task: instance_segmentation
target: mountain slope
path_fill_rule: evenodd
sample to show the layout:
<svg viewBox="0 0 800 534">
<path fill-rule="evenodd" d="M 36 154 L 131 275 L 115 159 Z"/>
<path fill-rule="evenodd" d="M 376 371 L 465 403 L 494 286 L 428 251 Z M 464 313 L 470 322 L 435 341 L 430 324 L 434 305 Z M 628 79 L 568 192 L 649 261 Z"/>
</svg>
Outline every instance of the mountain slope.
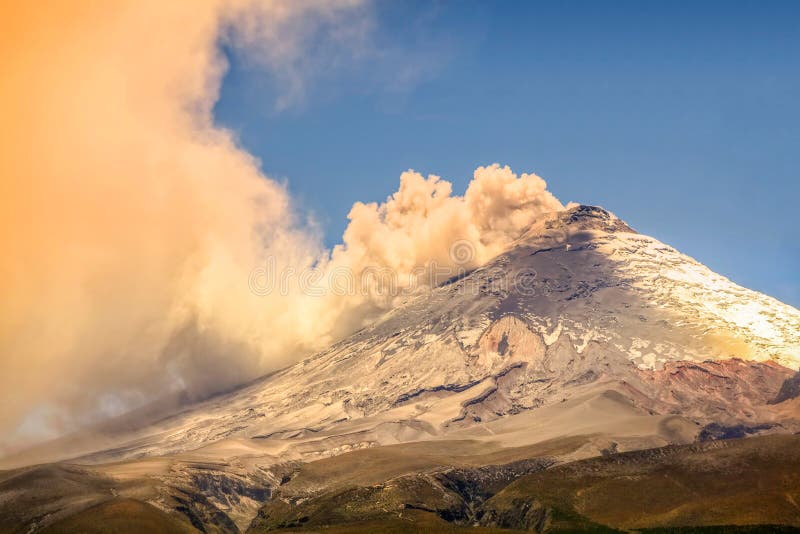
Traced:
<svg viewBox="0 0 800 534">
<path fill-rule="evenodd" d="M 600 208 L 581 206 L 547 217 L 529 230 L 507 253 L 461 278 L 408 301 L 372 325 L 319 354 L 241 390 L 157 425 L 158 441 L 132 445 L 119 456 L 188 450 L 233 436 L 281 442 L 321 436 L 325 453 L 336 452 L 336 440 L 324 440 L 325 430 L 340 426 L 353 435 L 371 430 L 374 435 L 350 446 L 418 439 L 555 403 L 595 390 L 620 389 L 642 409 L 662 414 L 679 414 L 706 421 L 730 423 L 762 419 L 761 411 L 800 362 L 800 311 L 736 285 L 654 239 L 634 233 L 625 223 Z"/>
</svg>

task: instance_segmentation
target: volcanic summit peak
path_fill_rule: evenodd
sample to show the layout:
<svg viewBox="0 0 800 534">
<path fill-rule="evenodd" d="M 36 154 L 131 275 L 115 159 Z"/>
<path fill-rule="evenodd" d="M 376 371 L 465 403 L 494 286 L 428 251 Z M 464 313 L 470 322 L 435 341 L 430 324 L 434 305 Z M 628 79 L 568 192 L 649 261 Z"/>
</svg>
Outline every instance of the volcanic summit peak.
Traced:
<svg viewBox="0 0 800 534">
<path fill-rule="evenodd" d="M 599 206 L 574 204 L 563 210 L 546 213 L 539 218 L 526 230 L 522 234 L 515 244 L 538 244 L 544 246 L 558 242 L 562 243 L 574 239 L 585 240 L 604 234 L 639 234 L 635 230 L 611 212 Z"/>
<path fill-rule="evenodd" d="M 573 204 L 568 206 L 565 212 L 570 215 L 570 221 L 574 222 L 581 219 L 590 218 L 596 218 L 605 220 L 618 219 L 615 215 L 600 206 L 580 204 Z"/>
<path fill-rule="evenodd" d="M 613 213 L 599 206 L 579 204 L 575 205 L 574 204 L 569 206 L 561 212 L 557 212 L 557 219 L 563 224 L 571 226 L 577 226 L 588 228 L 600 229 L 609 232 L 620 232 L 637 233 L 633 229 Z"/>
</svg>

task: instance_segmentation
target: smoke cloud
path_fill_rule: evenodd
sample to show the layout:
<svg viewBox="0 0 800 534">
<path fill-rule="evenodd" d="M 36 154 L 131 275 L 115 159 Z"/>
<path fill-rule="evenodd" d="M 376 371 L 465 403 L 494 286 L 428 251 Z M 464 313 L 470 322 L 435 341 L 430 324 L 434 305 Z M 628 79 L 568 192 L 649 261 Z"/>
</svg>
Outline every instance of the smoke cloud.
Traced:
<svg viewBox="0 0 800 534">
<path fill-rule="evenodd" d="M 317 270 L 326 281 L 338 268 L 358 274 L 371 267 L 390 268 L 406 276 L 432 261 L 453 265 L 452 244 L 461 240 L 471 243 L 470 256 L 457 263 L 476 265 L 498 253 L 541 213 L 562 208 L 540 178 L 495 165 L 478 169 L 464 196 L 453 196 L 449 182 L 408 171 L 401 176 L 399 191 L 382 204 L 354 204 L 342 245 L 325 251 L 315 231 L 302 223 L 285 188 L 262 173 L 257 160 L 237 146 L 231 133 L 214 125 L 212 111 L 226 67 L 220 43 L 242 48 L 287 87 L 276 106 L 285 107 L 300 98 L 319 58 L 306 50 L 310 39 L 327 39 L 326 53 L 358 56 L 370 26 L 369 10 L 357 1 L 260 2 L 211 0 L 181 3 L 139 1 L 129 3 L 59 3 L 46 9 L 24 4 L 0 7 L 0 42 L 5 70 L 0 80 L 0 105 L 4 119 L 0 129 L 0 366 L 0 428 L 8 450 L 123 411 L 171 391 L 185 390 L 196 399 L 285 365 L 324 346 L 382 312 L 387 303 L 370 295 L 309 294 L 295 278 L 284 290 L 256 294 L 248 284 L 254 268 L 268 261 L 277 272 Z"/>
<path fill-rule="evenodd" d="M 455 261 L 468 267 L 478 265 L 498 254 L 542 213 L 563 209 L 561 203 L 547 190 L 545 181 L 534 174 L 515 175 L 509 167 L 495 165 L 477 168 L 464 196 L 452 196 L 452 185 L 434 174 L 426 178 L 412 170 L 401 174 L 399 190 L 383 204 L 356 202 L 349 215 L 350 222 L 343 236 L 344 245 L 334 249 L 333 257 L 350 265 L 373 265 L 386 266 L 403 273 L 432 261 L 445 266 L 453 266 Z M 449 246 L 459 241 L 467 241 L 473 247 L 472 258 L 454 258 Z"/>
</svg>

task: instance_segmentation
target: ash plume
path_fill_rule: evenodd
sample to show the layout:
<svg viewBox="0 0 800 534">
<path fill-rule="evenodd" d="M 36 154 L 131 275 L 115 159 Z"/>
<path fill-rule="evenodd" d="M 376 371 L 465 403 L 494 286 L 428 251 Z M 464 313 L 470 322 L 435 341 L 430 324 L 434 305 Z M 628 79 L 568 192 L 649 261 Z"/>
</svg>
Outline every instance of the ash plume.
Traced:
<svg viewBox="0 0 800 534">
<path fill-rule="evenodd" d="M 252 269 L 270 257 L 278 271 L 349 269 L 356 274 L 376 265 L 407 274 L 433 260 L 452 265 L 451 244 L 464 239 L 475 247 L 469 265 L 477 265 L 499 252 L 541 213 L 562 208 L 540 178 L 495 165 L 478 168 L 464 196 L 453 196 L 449 182 L 408 171 L 401 176 L 399 191 L 382 204 L 354 204 L 342 245 L 325 251 L 316 230 L 304 223 L 284 186 L 264 175 L 257 160 L 237 145 L 232 133 L 215 125 L 212 112 L 226 68 L 220 42 L 243 48 L 287 87 L 277 106 L 284 107 L 303 95 L 304 82 L 316 66 L 306 49 L 307 40 L 321 33 L 333 46 L 316 48 L 357 55 L 365 41 L 370 14 L 362 2 L 262 2 L 207 0 L 198 2 L 62 3 L 44 9 L 32 4 L 0 7 L 0 47 L 6 60 L 0 88 L 3 123 L 0 127 L 0 280 L 3 298 L 0 302 L 0 429 L 6 437 L 1 449 L 10 450 L 122 412 L 167 393 L 182 390 L 197 399 L 288 364 L 334 340 L 385 310 L 386 302 L 368 294 L 311 296 L 292 281 L 284 292 L 254 294 L 247 285 Z"/>
</svg>

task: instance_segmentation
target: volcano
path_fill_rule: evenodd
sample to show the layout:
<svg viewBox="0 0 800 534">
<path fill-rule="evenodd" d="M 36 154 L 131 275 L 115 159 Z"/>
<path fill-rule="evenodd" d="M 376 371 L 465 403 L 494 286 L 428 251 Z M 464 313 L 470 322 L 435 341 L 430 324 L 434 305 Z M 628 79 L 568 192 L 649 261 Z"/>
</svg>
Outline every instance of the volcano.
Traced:
<svg viewBox="0 0 800 534">
<path fill-rule="evenodd" d="M 503 525 L 497 513 L 479 516 L 473 503 L 490 498 L 486 479 L 505 481 L 584 458 L 615 456 L 631 451 L 697 446 L 727 439 L 800 432 L 800 401 L 797 397 L 797 370 L 800 365 L 800 310 L 742 287 L 653 238 L 640 234 L 604 208 L 583 205 L 544 215 L 505 251 L 485 265 L 462 273 L 421 294 L 411 295 L 374 323 L 301 362 L 236 389 L 167 414 L 152 407 L 5 459 L 0 488 L 0 516 L 28 531 L 109 512 L 109 507 L 122 506 L 134 516 L 172 525 L 173 530 L 242 531 L 247 529 L 302 528 L 314 515 L 294 517 L 276 502 L 298 511 L 304 502 L 333 488 L 406 482 L 420 492 L 420 476 L 463 506 L 386 501 L 383 508 L 435 510 L 438 520 Z M 504 525 L 509 528 L 544 529 L 544 513 Z M 466 479 L 486 494 L 470 502 L 462 490 Z"/>
</svg>

